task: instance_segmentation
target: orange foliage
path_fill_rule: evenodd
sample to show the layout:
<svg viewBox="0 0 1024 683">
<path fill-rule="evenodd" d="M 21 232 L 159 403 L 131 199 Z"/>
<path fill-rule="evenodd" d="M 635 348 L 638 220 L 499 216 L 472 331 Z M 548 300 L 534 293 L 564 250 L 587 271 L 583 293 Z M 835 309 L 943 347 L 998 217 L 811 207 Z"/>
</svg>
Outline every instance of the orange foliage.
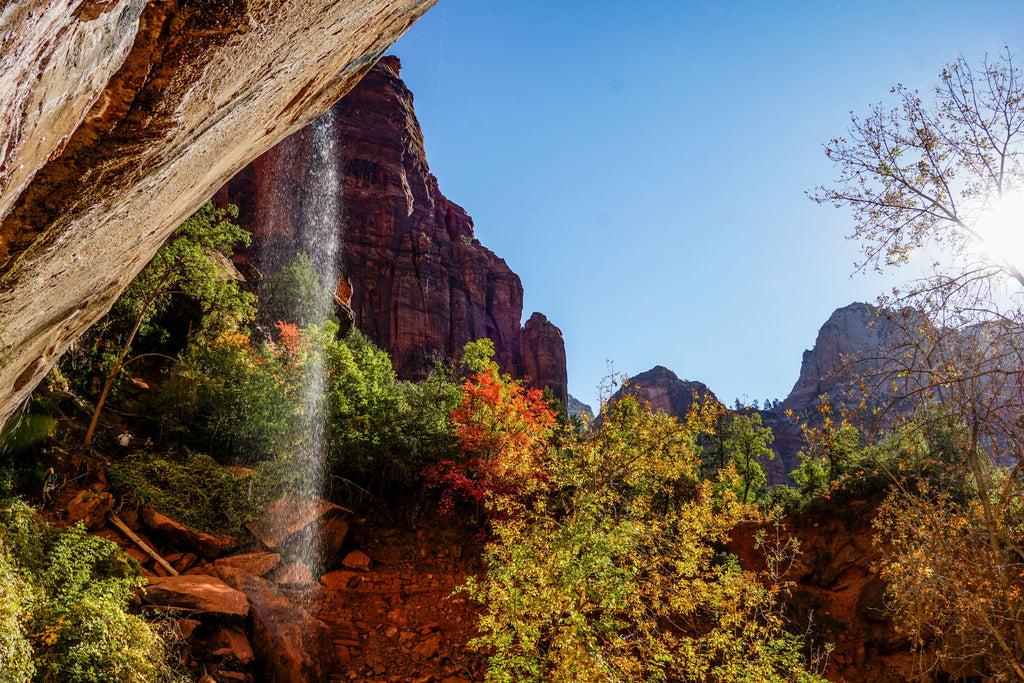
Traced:
<svg viewBox="0 0 1024 683">
<path fill-rule="evenodd" d="M 555 412 L 547 405 L 540 390 L 524 388 L 520 382 L 499 375 L 496 367 L 492 366 L 475 374 L 463 384 L 459 405 L 451 411 L 450 416 L 464 458 L 462 462 L 442 461 L 423 472 L 428 485 L 443 489 L 441 504 L 443 510 L 450 510 L 458 499 L 483 505 L 489 516 L 505 510 L 517 500 L 543 488 L 546 478 L 541 461 L 548 437 L 555 422 Z"/>
</svg>

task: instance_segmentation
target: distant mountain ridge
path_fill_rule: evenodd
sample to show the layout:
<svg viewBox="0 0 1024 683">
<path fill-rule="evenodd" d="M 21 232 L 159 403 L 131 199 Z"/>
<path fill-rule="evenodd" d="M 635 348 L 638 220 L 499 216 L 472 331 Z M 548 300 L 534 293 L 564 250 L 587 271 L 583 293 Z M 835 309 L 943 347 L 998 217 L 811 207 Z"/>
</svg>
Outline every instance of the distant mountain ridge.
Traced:
<svg viewBox="0 0 1024 683">
<path fill-rule="evenodd" d="M 903 337 L 902 329 L 882 313 L 882 309 L 867 303 L 855 302 L 836 310 L 820 328 L 813 347 L 803 352 L 798 378 L 788 396 L 776 407 L 758 411 L 764 424 L 774 430 L 776 459 L 764 464 L 770 485 L 789 481 L 789 474 L 800 465 L 797 455 L 804 443 L 799 425 L 801 421 L 816 422 L 819 397 L 825 394 L 836 405 L 856 406 L 861 397 L 857 378 L 862 374 L 878 368 L 880 351 L 898 344 Z M 695 401 L 704 398 L 718 400 L 711 389 L 701 382 L 680 379 L 675 373 L 662 366 L 656 367 L 630 378 L 626 390 L 649 402 L 653 408 L 680 417 L 684 417 Z M 854 365 L 849 364 L 855 359 L 861 359 Z M 792 419 L 786 414 L 792 410 Z"/>
</svg>

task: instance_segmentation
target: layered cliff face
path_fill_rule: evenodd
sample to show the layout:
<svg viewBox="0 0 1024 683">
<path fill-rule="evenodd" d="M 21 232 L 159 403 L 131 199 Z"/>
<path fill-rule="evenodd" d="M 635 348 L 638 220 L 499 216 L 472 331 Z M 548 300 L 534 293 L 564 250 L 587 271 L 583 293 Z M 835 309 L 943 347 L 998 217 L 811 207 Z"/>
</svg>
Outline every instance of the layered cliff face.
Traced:
<svg viewBox="0 0 1024 683">
<path fill-rule="evenodd" d="M 530 378 L 534 386 L 551 388 L 564 403 L 567 398 L 566 358 L 561 331 L 541 314 L 535 312 L 522 328 L 523 289 L 519 278 L 504 261 L 477 241 L 469 214 L 442 194 L 426 160 L 422 134 L 414 112 L 412 95 L 399 76 L 400 63 L 394 57 L 383 58 L 332 111 L 341 175 L 339 190 L 343 219 L 339 229 L 342 243 L 338 266 L 351 284 L 350 303 L 357 327 L 389 353 L 400 376 L 413 379 L 424 377 L 436 360 L 455 358 L 466 343 L 486 336 L 494 342 L 499 366 L 517 377 Z M 240 221 L 255 233 L 249 256 L 266 276 L 297 252 L 310 246 L 301 221 L 303 197 L 313 175 L 308 128 L 288 138 L 253 162 L 218 194 L 219 201 L 235 203 L 240 207 Z"/>
<path fill-rule="evenodd" d="M 830 400 L 846 404 L 856 404 L 860 399 L 858 379 L 871 376 L 884 365 L 881 358 L 888 355 L 887 350 L 894 349 L 906 338 L 901 328 L 879 308 L 865 303 L 853 303 L 835 311 L 820 329 L 813 348 L 804 351 L 799 376 L 791 392 L 779 407 L 780 411 L 791 410 L 799 414 L 809 414 L 819 402 L 819 396 L 828 396 Z M 872 394 L 879 399 L 885 398 L 885 384 L 878 387 L 871 386 Z"/>
<path fill-rule="evenodd" d="M 11 0 L 0 6 L 0 199 L 0 422 L 23 400 L 75 338 L 101 317 L 172 230 L 247 162 L 333 104 L 435 0 L 314 0 L 286 4 L 271 0 Z"/>
</svg>

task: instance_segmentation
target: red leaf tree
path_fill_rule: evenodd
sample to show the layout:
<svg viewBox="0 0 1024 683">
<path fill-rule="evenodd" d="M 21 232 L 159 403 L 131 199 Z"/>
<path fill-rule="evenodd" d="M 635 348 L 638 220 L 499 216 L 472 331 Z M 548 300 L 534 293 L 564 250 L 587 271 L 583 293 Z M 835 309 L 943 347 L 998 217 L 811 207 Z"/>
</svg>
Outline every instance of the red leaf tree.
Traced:
<svg viewBox="0 0 1024 683">
<path fill-rule="evenodd" d="M 524 387 L 522 383 L 500 373 L 486 351 L 494 347 L 485 345 L 485 362 L 477 364 L 478 370 L 463 384 L 460 402 L 449 414 L 464 459 L 459 462 L 443 461 L 425 470 L 424 475 L 428 485 L 442 490 L 441 509 L 449 512 L 457 502 L 469 502 L 482 506 L 488 515 L 507 514 L 511 506 L 545 487 L 546 477 L 543 464 L 543 457 L 556 416 L 544 399 L 541 391 Z"/>
</svg>

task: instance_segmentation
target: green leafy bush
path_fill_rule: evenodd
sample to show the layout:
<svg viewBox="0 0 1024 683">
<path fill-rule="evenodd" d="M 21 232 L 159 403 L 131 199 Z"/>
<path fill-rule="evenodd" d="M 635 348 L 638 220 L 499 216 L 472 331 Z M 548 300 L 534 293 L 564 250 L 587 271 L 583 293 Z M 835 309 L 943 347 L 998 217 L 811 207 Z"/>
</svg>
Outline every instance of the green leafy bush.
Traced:
<svg viewBox="0 0 1024 683">
<path fill-rule="evenodd" d="M 22 627 L 25 618 L 26 602 L 28 598 L 28 587 L 13 564 L 3 544 L 0 544 L 0 683 L 23 683 L 31 678 L 36 671 L 32 658 L 32 648 Z"/>
<path fill-rule="evenodd" d="M 791 474 L 798 488 L 775 492 L 785 508 L 806 509 L 825 499 L 834 502 L 874 496 L 881 497 L 897 485 L 917 487 L 922 484 L 942 489 L 959 501 L 968 498 L 969 479 L 957 457 L 952 435 L 947 421 L 940 411 L 927 406 L 919 410 L 913 419 L 892 429 L 875 443 L 868 443 L 862 432 L 845 420 L 837 424 L 828 419 L 818 428 L 804 428 L 808 446 L 798 454 L 802 465 Z"/>
<path fill-rule="evenodd" d="M 757 517 L 756 507 L 742 504 L 737 496 L 742 480 L 732 462 L 719 471 L 719 485 L 701 478 L 695 438 L 708 425 L 681 424 L 671 416 L 642 409 L 633 396 L 625 396 L 603 411 L 601 425 L 587 434 L 567 433 L 549 453 L 544 469 L 553 493 L 509 509 L 510 515 L 493 523 L 494 537 L 485 550 L 487 578 L 467 582 L 470 595 L 484 604 L 479 644 L 490 650 L 488 682 L 714 681 L 821 682 L 804 655 L 802 639 L 787 632 L 777 597 L 785 589 L 777 574 L 745 571 L 734 558 L 719 552 L 730 530 L 740 521 Z M 772 551 L 786 555 L 791 547 Z"/>
<path fill-rule="evenodd" d="M 270 502 L 280 496 L 294 481 L 296 468 L 286 461 L 262 462 L 248 473 L 238 474 L 205 455 L 192 453 L 183 462 L 144 454 L 137 454 L 111 467 L 107 473 L 114 491 L 135 503 L 148 505 L 181 523 L 211 533 L 232 533 L 241 531 L 245 524 L 258 518 Z"/>
<path fill-rule="evenodd" d="M 259 290 L 258 319 L 260 323 L 269 327 L 280 321 L 294 324 L 301 328 L 322 322 L 322 313 L 314 303 L 322 299 L 322 286 L 314 270 L 310 257 L 304 252 L 300 252 L 279 270 L 262 281 Z"/>
<path fill-rule="evenodd" d="M 338 475 L 381 492 L 393 486 L 404 487 L 409 485 L 423 468 L 437 461 L 454 455 L 454 440 L 448 415 L 458 400 L 458 389 L 440 370 L 419 384 L 397 380 L 389 356 L 356 330 L 352 330 L 342 339 L 329 342 L 326 352 L 329 410 L 328 443 L 333 471 Z"/>
<path fill-rule="evenodd" d="M 135 562 L 107 539 L 87 535 L 80 524 L 63 531 L 49 526 L 24 504 L 8 501 L 0 505 L 0 596 L 0 664 L 0 681 L 36 681 L 40 683 L 153 683 L 179 680 L 166 663 L 167 648 L 156 629 L 126 610 L 137 589 L 144 583 Z"/>
<path fill-rule="evenodd" d="M 163 390 L 154 403 L 167 431 L 193 447 L 207 451 L 223 459 L 252 462 L 298 451 L 300 436 L 297 432 L 302 404 L 301 397 L 302 359 L 289 357 L 287 351 L 269 343 L 254 345 L 247 336 L 237 331 L 220 333 L 211 339 L 202 334 L 193 339 L 170 372 Z"/>
</svg>

